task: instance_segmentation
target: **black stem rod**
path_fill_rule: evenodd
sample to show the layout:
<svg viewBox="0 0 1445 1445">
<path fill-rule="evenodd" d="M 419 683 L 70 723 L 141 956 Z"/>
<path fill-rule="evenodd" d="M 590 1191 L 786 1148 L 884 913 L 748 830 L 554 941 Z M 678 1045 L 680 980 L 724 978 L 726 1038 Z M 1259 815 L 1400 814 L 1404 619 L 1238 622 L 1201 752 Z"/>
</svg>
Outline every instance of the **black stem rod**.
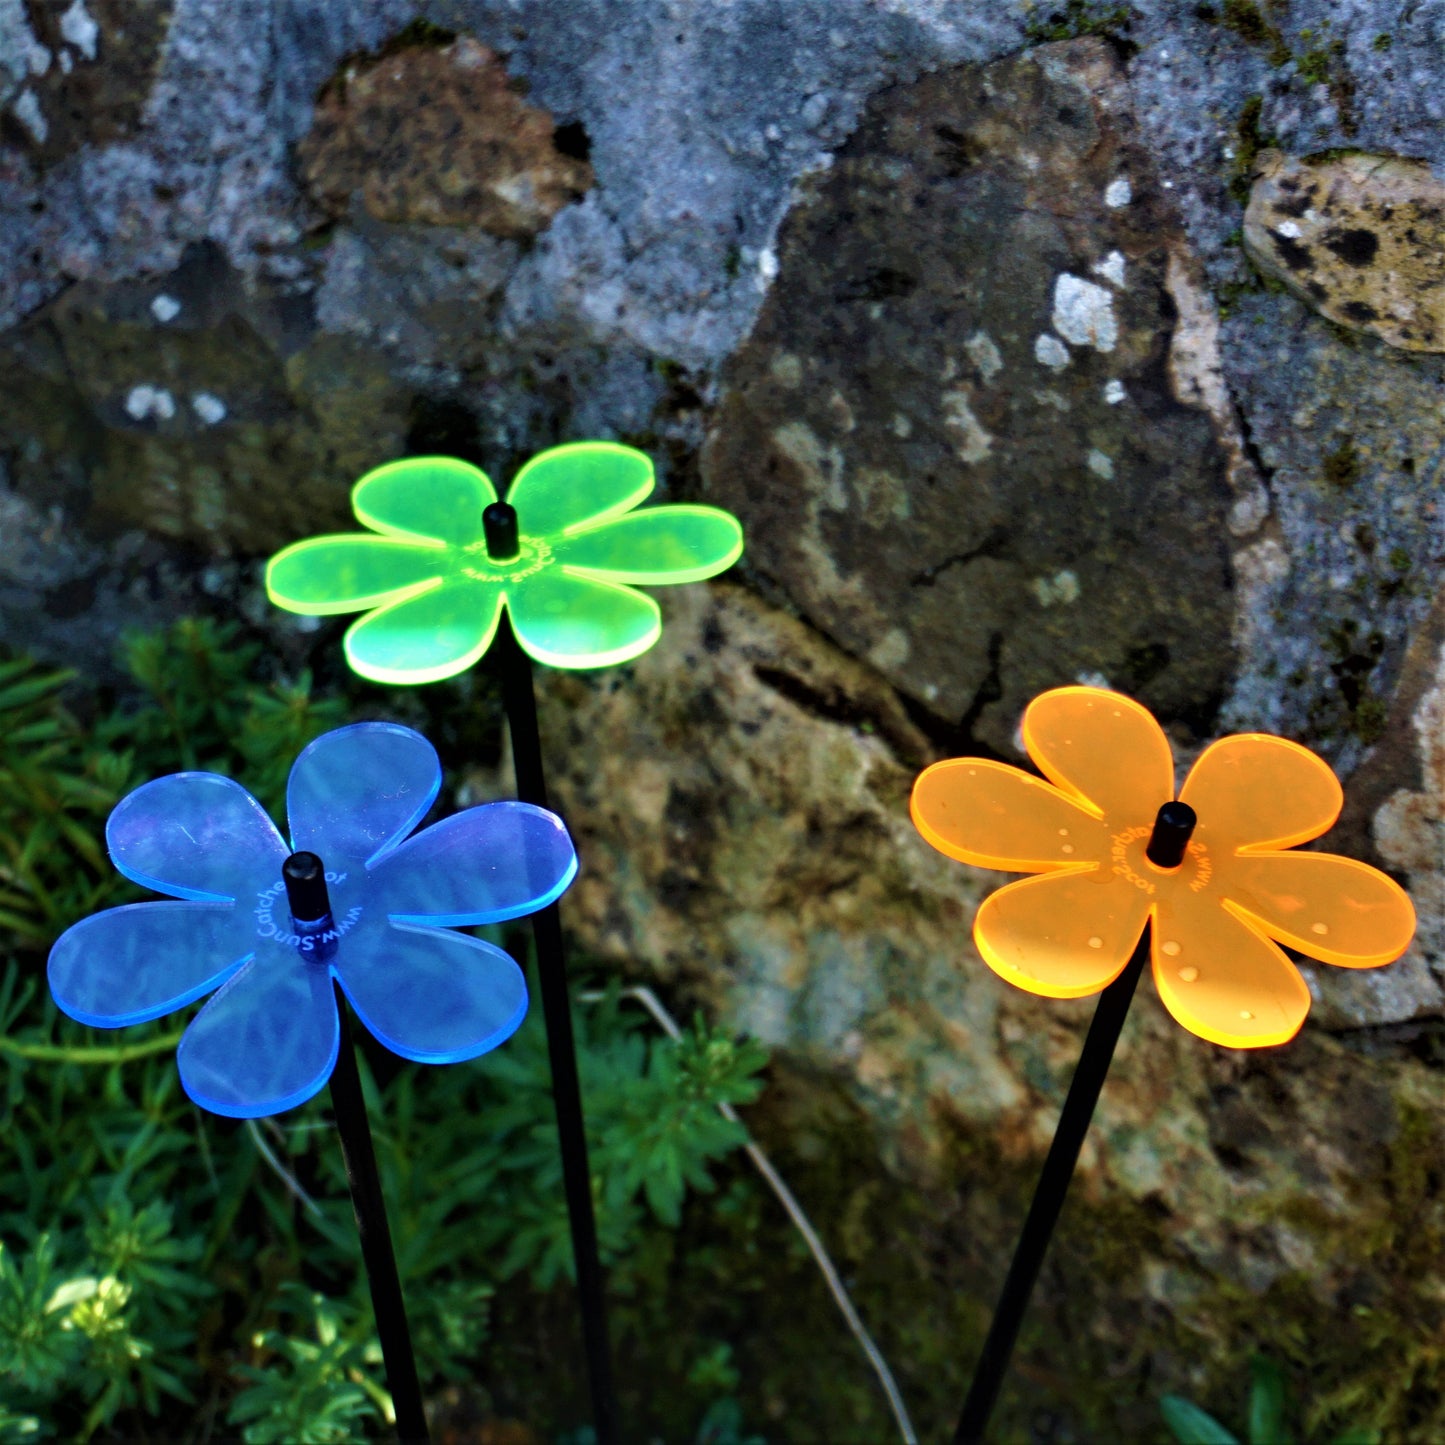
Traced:
<svg viewBox="0 0 1445 1445">
<path fill-rule="evenodd" d="M 568 1209 L 594 1424 L 598 1445 L 617 1445 L 618 1420 L 605 1309 L 603 1276 L 598 1251 L 581 1097 L 558 906 L 555 902 L 531 915 L 562 1159 L 564 1190 Z M 511 740 L 518 799 L 542 807 L 548 807 L 531 662 L 518 643 L 504 611 L 494 646 Z"/>
<path fill-rule="evenodd" d="M 403 1445 L 430 1445 L 411 1339 L 355 1055 L 355 1046 L 348 1008 L 339 983 L 333 983 L 340 1028 L 339 1054 L 330 1079 L 331 1095 L 389 1388 L 395 1410 L 397 1435 Z M 289 856 L 282 869 L 292 920 L 299 934 L 312 933 L 330 923 L 331 909 L 323 862 L 315 853 L 300 851 Z"/>
<path fill-rule="evenodd" d="M 351 1187 L 351 1197 L 371 1299 L 391 1401 L 396 1410 L 396 1437 L 405 1445 L 428 1445 L 429 1436 L 406 1312 L 396 1265 L 376 1161 L 356 1060 L 350 1013 L 337 983 L 335 1004 L 341 1015 L 341 1045 L 331 1077 L 331 1101 L 336 1111 L 336 1131 L 341 1137 L 341 1153 L 346 1162 L 346 1181 Z"/>
<path fill-rule="evenodd" d="M 981 1445 L 1033 1290 L 1063 1204 L 1137 985 L 1151 951 L 1151 925 L 1147 922 L 1124 970 L 1102 991 L 986 1337 L 953 1439 L 955 1445 Z M 1160 807 L 1145 855 L 1157 868 L 1179 867 L 1197 819 L 1192 807 L 1172 801 Z"/>
<path fill-rule="evenodd" d="M 485 540 L 489 557 L 495 561 L 512 561 L 520 555 L 520 540 L 518 520 L 516 510 L 505 502 L 497 501 L 484 508 L 482 515 Z"/>
</svg>

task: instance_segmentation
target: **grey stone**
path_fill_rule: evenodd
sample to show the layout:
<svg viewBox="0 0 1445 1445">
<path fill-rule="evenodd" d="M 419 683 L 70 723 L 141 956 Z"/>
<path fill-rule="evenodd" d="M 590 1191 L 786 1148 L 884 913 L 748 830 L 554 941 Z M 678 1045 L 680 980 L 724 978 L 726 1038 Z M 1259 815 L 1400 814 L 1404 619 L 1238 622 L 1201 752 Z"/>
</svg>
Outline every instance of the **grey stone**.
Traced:
<svg viewBox="0 0 1445 1445">
<path fill-rule="evenodd" d="M 581 435 L 618 436 L 650 451 L 669 499 L 722 491 L 757 501 L 761 446 L 715 465 L 740 403 L 720 400 L 729 365 L 777 404 L 763 439 L 789 467 L 821 476 L 815 552 L 797 563 L 798 533 L 751 514 L 743 580 L 663 592 L 664 640 L 631 669 L 541 677 L 541 708 L 558 798 L 585 858 L 564 916 L 586 951 L 764 1037 L 813 1079 L 828 1078 L 881 1123 L 880 1165 L 935 1179 L 950 1203 L 936 1238 L 977 1240 L 982 1301 L 1009 1240 L 993 1175 L 1003 1169 L 1024 1193 L 1047 1143 L 1090 1009 L 1023 996 L 984 971 L 968 940 L 973 907 L 1005 879 L 956 866 L 924 847 L 906 817 L 916 770 L 969 739 L 1006 751 L 1026 692 L 1074 676 L 1135 687 L 1172 722 L 1181 766 L 1217 731 L 1264 727 L 1324 749 L 1348 783 L 1346 816 L 1322 846 L 1387 865 L 1415 896 L 1422 929 L 1406 958 L 1384 970 L 1313 969 L 1315 1014 L 1290 1049 L 1240 1059 L 1180 1033 L 1143 986 L 1085 1151 L 1056 1263 L 1034 1315 L 1070 1328 L 1064 1413 L 1092 1386 L 1137 1413 L 1092 1437 L 1134 1439 L 1156 1429 L 1154 1387 L 1237 1403 L 1233 1361 L 1263 1308 L 1324 1382 L 1377 1402 L 1438 1313 L 1437 1282 L 1408 1254 L 1434 1202 L 1409 1193 L 1441 1118 L 1438 1071 L 1427 1062 L 1440 1026 L 1439 688 L 1440 362 L 1337 327 L 1261 277 L 1240 246 L 1244 194 L 1262 147 L 1300 156 L 1352 148 L 1445 166 L 1439 7 L 1325 0 L 1249 5 L 811 0 L 430 1 L 424 17 L 488 46 L 593 167 L 594 186 L 529 241 L 323 210 L 299 187 L 295 157 L 323 86 L 416 18 L 411 0 L 181 0 L 148 8 L 164 43 L 124 48 L 116 19 L 132 0 L 85 0 L 96 54 L 71 0 L 0 0 L 0 640 L 101 674 L 117 629 L 211 607 L 270 631 L 281 665 L 336 664 L 333 628 L 278 615 L 257 580 L 267 550 L 348 520 L 347 487 L 371 463 L 414 448 L 470 455 L 503 482 L 531 451 Z M 920 193 L 932 98 L 939 117 L 999 119 L 964 138 L 955 193 L 974 175 L 1030 206 L 1029 245 L 943 252 L 896 199 Z M 860 236 L 842 227 L 809 256 L 797 241 L 840 194 L 873 200 L 868 233 L 900 275 L 928 263 L 943 327 L 899 296 L 834 300 L 800 316 L 797 294 L 860 256 Z M 1065 96 L 1077 126 L 1036 110 L 1038 146 L 959 83 L 1009 73 L 1033 101 Z M 922 545 L 952 527 L 964 552 L 998 527 L 1015 550 L 907 580 L 955 554 Z M 1339 1321 L 1356 1300 L 1415 1334 L 1364 1349 Z M 774 348 L 779 317 L 812 335 L 833 373 L 813 387 L 803 351 Z M 877 141 L 911 95 L 920 145 Z M 924 496 L 931 455 L 956 490 L 947 511 Z M 1113 31 L 1094 45 L 1038 46 L 1072 27 Z M 892 622 L 911 592 L 927 595 L 934 614 Z M 819 1223 L 842 1229 L 843 1203 L 825 1199 Z M 505 781 L 479 771 L 473 796 L 496 796 Z"/>
<path fill-rule="evenodd" d="M 779 239 L 779 276 L 747 343 L 734 358 L 702 464 L 706 493 L 739 512 L 751 536 L 750 562 L 813 621 L 939 717 L 998 751 L 1009 747 L 1026 700 L 1050 685 L 1099 674 L 1203 734 L 1232 676 L 1227 460 L 1206 411 L 1171 380 L 1170 246 L 1182 237 L 1130 125 L 1122 78 L 1105 45 L 1083 40 L 979 68 L 952 69 L 882 94 L 830 168 L 791 212 Z M 1110 206 L 1105 194 L 1123 176 L 1132 186 L 1128 205 Z"/>
<path fill-rule="evenodd" d="M 1438 404 L 1445 366 L 1437 357 L 1409 357 L 1370 337 L 1357 338 L 1309 317 L 1303 305 L 1285 294 L 1244 296 L 1223 325 L 1221 354 L 1274 511 L 1270 526 L 1245 563 L 1248 599 L 1241 609 L 1241 664 L 1221 721 L 1228 729 L 1279 731 L 1321 747 L 1347 777 L 1380 733 L 1409 640 L 1423 621 L 1445 569 L 1445 518 L 1439 504 L 1441 469 L 1445 464 L 1445 421 Z"/>
<path fill-rule="evenodd" d="M 93 539 L 136 529 L 199 546 L 214 555 L 263 553 L 322 523 L 342 523 L 348 486 L 360 472 L 396 453 L 405 433 L 410 396 L 375 356 L 344 336 L 316 334 L 307 308 L 278 293 L 248 293 L 214 248 L 197 248 L 163 284 L 78 284 L 4 337 L 0 352 L 0 429 L 16 450 L 11 485 L 42 508 L 58 504 Z M 158 321 L 152 304 L 158 293 L 180 303 L 170 321 Z"/>
</svg>

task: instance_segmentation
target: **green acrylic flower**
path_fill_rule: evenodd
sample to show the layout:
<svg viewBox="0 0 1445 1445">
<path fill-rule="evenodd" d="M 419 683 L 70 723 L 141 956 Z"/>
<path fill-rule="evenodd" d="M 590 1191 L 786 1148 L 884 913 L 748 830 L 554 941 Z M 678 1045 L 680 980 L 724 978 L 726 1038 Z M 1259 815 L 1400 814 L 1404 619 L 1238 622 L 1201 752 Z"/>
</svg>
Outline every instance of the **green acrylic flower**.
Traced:
<svg viewBox="0 0 1445 1445">
<path fill-rule="evenodd" d="M 681 583 L 709 578 L 730 566 L 742 554 L 741 526 L 729 513 L 712 507 L 674 504 L 633 512 L 654 487 L 653 466 L 643 453 L 620 444 L 592 441 L 559 446 L 533 457 L 514 478 L 506 500 L 516 519 L 515 555 L 499 560 L 483 526 L 483 512 L 498 500 L 490 478 L 471 464 L 448 457 L 411 458 L 383 465 L 364 476 L 352 490 L 353 511 L 370 532 L 310 538 L 282 550 L 267 564 L 266 587 L 271 600 L 288 611 L 316 615 L 366 611 L 345 635 L 345 654 L 354 671 L 376 682 L 410 684 L 437 681 L 468 669 L 487 651 L 506 606 L 519 643 L 535 660 L 561 668 L 592 668 L 629 661 L 651 647 L 662 633 L 658 604 L 629 584 Z"/>
</svg>

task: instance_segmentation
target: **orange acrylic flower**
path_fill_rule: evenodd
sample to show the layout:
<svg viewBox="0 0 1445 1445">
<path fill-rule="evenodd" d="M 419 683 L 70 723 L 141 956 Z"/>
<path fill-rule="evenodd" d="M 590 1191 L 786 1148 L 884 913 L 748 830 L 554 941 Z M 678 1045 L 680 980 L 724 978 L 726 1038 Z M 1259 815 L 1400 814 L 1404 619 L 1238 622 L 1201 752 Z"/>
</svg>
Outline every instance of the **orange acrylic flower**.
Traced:
<svg viewBox="0 0 1445 1445">
<path fill-rule="evenodd" d="M 1166 1008 L 1186 1029 L 1217 1044 L 1244 1049 L 1284 1043 L 1298 1032 L 1311 1006 L 1309 989 L 1279 943 L 1330 964 L 1358 968 L 1384 965 L 1403 954 L 1415 930 L 1414 906 L 1398 884 L 1365 863 L 1331 854 L 1287 851 L 1324 833 L 1339 816 L 1344 794 L 1330 766 L 1308 749 L 1272 735 L 1242 734 L 1222 738 L 1199 756 L 1178 796 L 1199 818 L 1181 865 L 1160 869 L 1144 856 L 1158 808 L 1175 797 L 1170 742 L 1147 709 L 1117 692 L 1069 686 L 1042 694 L 1029 705 L 1023 721 L 1024 746 L 1048 782 L 1003 763 L 973 758 L 949 759 L 927 768 L 914 783 L 910 816 L 926 840 L 946 855 L 975 866 L 1041 875 L 1007 885 L 983 901 L 974 922 L 974 938 L 982 958 L 1006 981 L 1040 995 L 1068 998 L 1098 993 L 1123 971 L 1147 921 L 1151 926 L 1152 977 Z"/>
</svg>

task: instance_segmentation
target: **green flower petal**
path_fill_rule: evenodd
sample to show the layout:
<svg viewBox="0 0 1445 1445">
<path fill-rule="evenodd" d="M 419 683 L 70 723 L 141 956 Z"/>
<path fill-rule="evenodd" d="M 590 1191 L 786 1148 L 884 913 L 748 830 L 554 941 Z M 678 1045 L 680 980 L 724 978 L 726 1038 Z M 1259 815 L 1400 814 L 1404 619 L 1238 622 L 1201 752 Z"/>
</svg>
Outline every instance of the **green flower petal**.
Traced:
<svg viewBox="0 0 1445 1445">
<path fill-rule="evenodd" d="M 743 549 L 741 525 L 730 513 L 711 507 L 682 504 L 662 506 L 626 515 L 568 537 L 554 544 L 554 558 L 574 569 L 584 569 L 591 575 L 619 582 L 660 584 L 697 581 L 720 573 L 738 559 Z"/>
<path fill-rule="evenodd" d="M 487 474 L 466 462 L 446 457 L 407 458 L 383 465 L 366 474 L 352 489 L 352 507 L 359 520 L 377 532 L 403 538 L 435 540 L 465 546 L 483 537 L 481 514 L 485 507 L 498 499 Z"/>
<path fill-rule="evenodd" d="M 365 534 L 341 534 L 311 538 L 285 548 L 269 561 L 265 576 L 266 591 L 274 604 L 293 612 L 320 615 L 369 609 L 397 599 L 437 578 L 445 570 L 445 549 Z"/>
<path fill-rule="evenodd" d="M 507 587 L 507 602 L 519 644 L 536 660 L 560 668 L 594 668 L 628 661 L 650 648 L 661 635 L 660 610 L 652 599 L 627 587 L 574 575 L 564 568 L 550 568 Z"/>
<path fill-rule="evenodd" d="M 523 466 L 510 485 L 506 500 L 517 510 L 520 530 L 527 536 L 546 538 L 599 523 L 629 511 L 650 493 L 654 485 L 651 460 L 639 450 L 609 442 L 591 441 L 563 445 L 540 453 Z"/>
<path fill-rule="evenodd" d="M 493 582 L 459 578 L 366 615 L 348 630 L 344 642 L 347 659 L 355 672 L 374 681 L 392 684 L 416 684 L 441 680 L 468 669 L 485 653 L 495 634 L 502 606 L 502 588 Z"/>
</svg>

